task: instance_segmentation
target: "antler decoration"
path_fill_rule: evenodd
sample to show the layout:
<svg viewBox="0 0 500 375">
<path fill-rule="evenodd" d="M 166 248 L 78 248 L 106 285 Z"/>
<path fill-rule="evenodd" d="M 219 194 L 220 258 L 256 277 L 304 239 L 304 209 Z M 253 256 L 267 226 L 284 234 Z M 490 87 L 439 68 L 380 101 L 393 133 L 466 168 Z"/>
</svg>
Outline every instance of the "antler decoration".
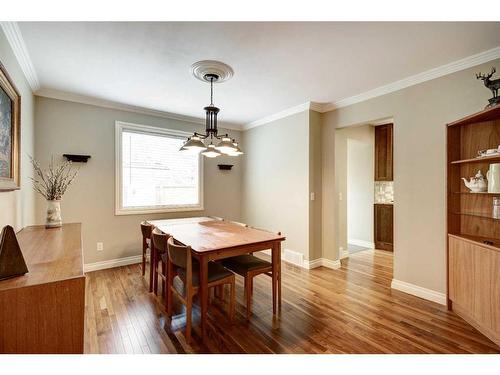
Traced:
<svg viewBox="0 0 500 375">
<path fill-rule="evenodd" d="M 491 73 L 487 74 L 481 74 L 483 73 L 476 74 L 476 78 L 479 79 L 486 80 L 491 78 L 496 71 L 496 69 L 494 66 L 491 71 Z"/>
</svg>

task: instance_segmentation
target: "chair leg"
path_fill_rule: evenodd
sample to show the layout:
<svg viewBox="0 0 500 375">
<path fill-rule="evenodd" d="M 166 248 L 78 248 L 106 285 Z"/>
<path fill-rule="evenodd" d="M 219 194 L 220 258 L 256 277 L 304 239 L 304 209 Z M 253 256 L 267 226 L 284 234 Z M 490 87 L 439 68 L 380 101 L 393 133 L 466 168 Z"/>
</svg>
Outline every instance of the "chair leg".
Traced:
<svg viewBox="0 0 500 375">
<path fill-rule="evenodd" d="M 234 323 L 235 311 L 235 281 L 233 278 L 233 282 L 230 285 L 230 291 L 229 310 L 230 322 L 233 323 Z"/>
<path fill-rule="evenodd" d="M 172 265 L 169 261 L 167 264 L 167 280 L 166 293 L 167 315 L 170 319 L 172 315 L 173 299 L 173 294 L 172 290 L 173 284 L 173 267 Z"/>
<path fill-rule="evenodd" d="M 166 265 L 164 261 L 162 259 L 161 264 L 161 272 L 163 276 L 167 275 L 166 274 Z M 164 295 L 165 293 L 166 284 L 165 277 L 162 277 L 162 291 Z"/>
<path fill-rule="evenodd" d="M 146 249 L 143 245 L 142 260 L 142 276 L 146 275 L 145 274 L 146 255 Z"/>
<path fill-rule="evenodd" d="M 153 292 L 154 267 L 155 261 L 155 253 L 154 248 L 151 244 L 150 249 L 150 254 L 149 271 L 150 275 L 149 279 L 149 292 Z"/>
<path fill-rule="evenodd" d="M 189 345 L 191 341 L 191 334 L 192 314 L 192 297 L 189 293 L 186 297 L 186 331 L 185 335 L 186 341 Z"/>
<path fill-rule="evenodd" d="M 154 272 L 153 290 L 155 295 L 158 295 L 158 263 L 157 259 L 155 259 L 154 266 Z"/>
<path fill-rule="evenodd" d="M 249 320 L 251 315 L 251 300 L 252 296 L 251 287 L 251 279 L 248 275 L 246 278 L 245 276 L 245 290 L 246 302 L 247 316 L 247 320 Z"/>
</svg>

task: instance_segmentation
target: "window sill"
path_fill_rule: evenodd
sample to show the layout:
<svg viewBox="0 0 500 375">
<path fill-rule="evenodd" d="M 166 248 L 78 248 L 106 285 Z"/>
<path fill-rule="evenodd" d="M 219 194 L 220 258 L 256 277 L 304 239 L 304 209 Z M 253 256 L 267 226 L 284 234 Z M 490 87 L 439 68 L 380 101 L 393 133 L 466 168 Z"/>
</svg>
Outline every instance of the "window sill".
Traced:
<svg viewBox="0 0 500 375">
<path fill-rule="evenodd" d="M 204 207 L 201 205 L 197 205 L 197 206 L 175 207 L 150 208 L 128 209 L 115 209 L 115 216 L 130 215 L 156 214 L 163 213 L 183 212 L 198 211 L 203 211 Z"/>
</svg>

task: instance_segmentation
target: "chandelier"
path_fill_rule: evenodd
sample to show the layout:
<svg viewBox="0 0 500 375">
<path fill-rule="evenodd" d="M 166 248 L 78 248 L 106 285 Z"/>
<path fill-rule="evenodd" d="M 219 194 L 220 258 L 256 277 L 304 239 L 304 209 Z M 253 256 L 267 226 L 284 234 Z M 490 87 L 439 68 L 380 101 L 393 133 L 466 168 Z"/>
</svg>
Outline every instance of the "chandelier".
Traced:
<svg viewBox="0 0 500 375">
<path fill-rule="evenodd" d="M 193 64 L 191 68 L 193 75 L 204 82 L 210 83 L 210 104 L 204 108 L 205 112 L 205 134 L 194 132 L 181 147 L 179 151 L 198 153 L 210 158 L 214 158 L 221 155 L 237 156 L 243 154 L 236 140 L 230 138 L 228 134 L 219 135 L 218 130 L 217 117 L 220 109 L 213 104 L 213 84 L 223 82 L 232 77 L 233 71 L 231 67 L 221 62 L 210 60 L 204 60 Z"/>
</svg>

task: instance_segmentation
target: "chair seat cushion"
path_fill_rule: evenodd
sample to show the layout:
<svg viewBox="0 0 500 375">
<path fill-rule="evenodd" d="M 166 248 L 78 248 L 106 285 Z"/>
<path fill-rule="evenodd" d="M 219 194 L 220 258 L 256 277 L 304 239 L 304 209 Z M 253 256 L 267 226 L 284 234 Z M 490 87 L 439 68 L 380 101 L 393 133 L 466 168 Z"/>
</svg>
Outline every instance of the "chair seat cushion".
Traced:
<svg viewBox="0 0 500 375">
<path fill-rule="evenodd" d="M 240 275 L 244 276 L 250 271 L 254 271 L 260 269 L 265 269 L 270 267 L 273 265 L 269 262 L 249 254 L 245 254 L 221 260 L 222 265 L 228 269 Z"/>
<path fill-rule="evenodd" d="M 213 262 L 208 262 L 208 284 L 227 277 L 233 275 L 233 273 L 227 269 L 222 266 L 221 264 Z M 192 265 L 192 276 L 193 286 L 198 287 L 199 285 L 199 263 L 193 258 Z M 177 273 L 184 282 L 186 279 L 186 269 L 182 268 L 178 268 Z"/>
</svg>

